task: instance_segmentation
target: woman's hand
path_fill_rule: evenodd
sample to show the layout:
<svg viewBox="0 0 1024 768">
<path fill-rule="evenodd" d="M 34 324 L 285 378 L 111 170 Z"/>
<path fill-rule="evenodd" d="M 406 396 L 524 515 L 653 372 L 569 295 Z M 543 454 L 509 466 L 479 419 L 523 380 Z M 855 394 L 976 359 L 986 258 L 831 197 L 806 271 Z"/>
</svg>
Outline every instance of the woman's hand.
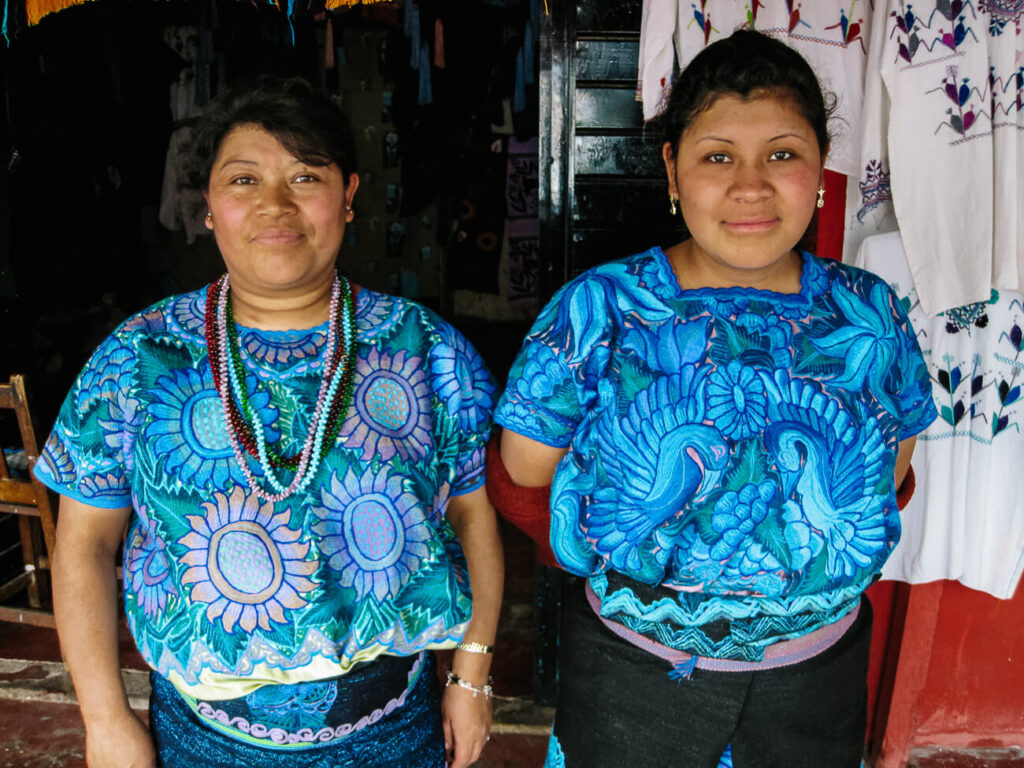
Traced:
<svg viewBox="0 0 1024 768">
<path fill-rule="evenodd" d="M 450 685 L 444 689 L 442 701 L 443 722 L 446 756 L 450 768 L 466 768 L 479 758 L 486 743 L 489 739 L 492 715 L 492 706 L 490 698 L 456 685 Z"/>
<path fill-rule="evenodd" d="M 122 682 L 118 652 L 118 625 L 116 555 L 132 508 L 108 509 L 93 507 L 68 497 L 62 497 L 57 524 L 57 544 L 52 564 L 55 617 L 65 663 L 72 677 L 86 730 L 87 765 L 91 768 L 151 767 L 155 765 L 154 749 L 148 730 L 131 710 Z"/>
<path fill-rule="evenodd" d="M 156 755 L 151 736 L 147 728 L 135 714 L 130 711 L 86 726 L 86 761 L 88 768 L 156 768 Z"/>
<path fill-rule="evenodd" d="M 504 572 L 503 554 L 494 511 L 483 485 L 475 490 L 452 498 L 446 514 L 465 553 L 473 599 L 472 617 L 463 638 L 463 642 L 493 645 L 500 611 Z M 451 768 L 465 768 L 478 758 L 487 740 L 490 729 L 492 710 L 490 698 L 457 685 L 450 685 L 443 691 L 442 708 L 446 752 Z M 487 683 L 492 658 L 491 654 L 456 650 L 453 656 L 452 672 L 468 683 L 480 687 Z"/>
</svg>

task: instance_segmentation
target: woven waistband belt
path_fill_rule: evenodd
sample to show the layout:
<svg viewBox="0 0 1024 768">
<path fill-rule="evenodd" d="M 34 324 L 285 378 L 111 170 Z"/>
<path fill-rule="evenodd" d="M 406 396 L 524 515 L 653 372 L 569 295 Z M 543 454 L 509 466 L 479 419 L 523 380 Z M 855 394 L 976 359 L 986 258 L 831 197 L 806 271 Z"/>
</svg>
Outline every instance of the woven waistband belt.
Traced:
<svg viewBox="0 0 1024 768">
<path fill-rule="evenodd" d="M 756 662 L 712 658 L 694 655 L 668 647 L 630 629 L 601 615 L 601 602 L 588 581 L 585 586 L 587 600 L 598 619 L 612 632 L 632 645 L 669 662 L 673 666 L 669 675 L 674 679 L 688 678 L 695 668 L 726 672 L 760 671 L 792 665 L 813 657 L 829 648 L 839 640 L 856 620 L 860 610 L 860 604 L 839 620 L 797 638 L 772 644 L 765 649 L 762 661 Z"/>
<path fill-rule="evenodd" d="M 247 696 L 237 699 L 211 701 L 180 697 L 204 725 L 234 739 L 258 746 L 281 749 L 304 748 L 331 743 L 373 724 L 403 705 L 425 666 L 425 652 L 409 657 L 381 656 L 369 664 L 338 678 L 303 683 L 265 686 Z"/>
</svg>

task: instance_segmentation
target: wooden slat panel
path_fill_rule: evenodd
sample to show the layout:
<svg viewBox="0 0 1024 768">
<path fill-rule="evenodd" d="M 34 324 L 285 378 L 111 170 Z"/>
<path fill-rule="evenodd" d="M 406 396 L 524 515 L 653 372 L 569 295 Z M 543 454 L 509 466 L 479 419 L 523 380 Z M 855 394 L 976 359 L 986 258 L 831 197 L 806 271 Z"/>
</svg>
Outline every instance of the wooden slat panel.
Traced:
<svg viewBox="0 0 1024 768">
<path fill-rule="evenodd" d="M 28 625 L 52 628 L 56 628 L 54 616 L 51 612 L 42 610 L 36 610 L 25 608 L 16 608 L 4 606 L 0 606 L 0 621 L 19 623 L 23 623 Z"/>
<path fill-rule="evenodd" d="M 23 590 L 30 585 L 33 580 L 34 572 L 28 571 L 22 571 L 21 573 L 0 586 L 0 601 L 6 600 L 9 597 Z"/>
<path fill-rule="evenodd" d="M 613 33 L 617 32 L 638 33 L 640 28 L 642 3 L 637 0 L 591 0 L 576 2 L 576 11 L 572 26 L 578 31 Z"/>
<path fill-rule="evenodd" d="M 0 502 L 0 513 L 14 515 L 19 517 L 40 517 L 39 508 L 34 505 L 22 505 Z"/>
<path fill-rule="evenodd" d="M 631 183 L 621 182 L 596 182 L 577 179 L 573 201 L 573 214 L 574 226 L 607 226 L 632 225 L 668 229 L 673 223 L 669 210 L 667 195 L 667 183 L 663 180 L 654 180 Z"/>
<path fill-rule="evenodd" d="M 628 128 L 641 129 L 643 124 L 641 105 L 635 101 L 635 87 L 615 88 L 596 88 L 582 87 L 575 90 L 575 125 L 577 129 Z"/>
<path fill-rule="evenodd" d="M 627 176 L 640 179 L 665 180 L 665 171 L 659 142 L 639 136 L 575 136 L 575 175 L 600 175 Z"/>
<path fill-rule="evenodd" d="M 25 481 L 20 481 L 8 479 L 0 479 L 0 501 L 21 505 L 36 505 L 35 492 L 32 483 Z"/>
<path fill-rule="evenodd" d="M 575 72 L 577 81 L 586 80 L 617 81 L 626 82 L 635 85 L 637 77 L 639 48 L 639 42 L 615 40 L 591 40 L 577 40 L 574 63 Z"/>
</svg>

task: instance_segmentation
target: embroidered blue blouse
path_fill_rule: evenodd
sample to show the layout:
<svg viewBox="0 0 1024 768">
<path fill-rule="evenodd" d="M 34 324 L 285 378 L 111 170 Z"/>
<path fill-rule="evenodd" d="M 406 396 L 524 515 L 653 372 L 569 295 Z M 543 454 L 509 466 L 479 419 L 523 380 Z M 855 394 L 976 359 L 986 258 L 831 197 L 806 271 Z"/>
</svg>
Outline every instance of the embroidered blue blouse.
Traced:
<svg viewBox="0 0 1024 768">
<path fill-rule="evenodd" d="M 928 373 L 902 307 L 884 282 L 872 274 L 804 253 L 800 294 L 782 294 L 745 288 L 682 290 L 664 253 L 658 248 L 590 270 L 562 288 L 538 317 L 514 365 L 495 417 L 505 427 L 543 443 L 569 449 L 557 468 L 551 494 L 551 543 L 558 561 L 569 571 L 587 577 L 602 603 L 601 614 L 670 647 L 703 656 L 758 661 L 768 644 L 804 634 L 846 615 L 878 572 L 900 536 L 893 475 L 899 442 L 923 430 L 935 418 Z"/>
<path fill-rule="evenodd" d="M 58 492 L 99 508 L 134 507 L 125 544 L 123 569 L 126 612 L 136 643 L 149 664 L 185 693 L 206 700 L 242 696 L 266 683 L 289 683 L 333 677 L 380 654 L 410 655 L 425 648 L 448 647 L 460 638 L 470 617 L 471 603 L 464 559 L 444 512 L 450 497 L 480 487 L 495 388 L 481 357 L 459 333 L 425 307 L 363 288 L 357 297 L 358 357 L 351 405 L 334 446 L 306 491 L 277 503 L 264 503 L 249 490 L 230 446 L 209 365 L 204 337 L 205 290 L 169 298 L 129 319 L 99 346 L 73 385 L 35 470 L 38 478 Z M 316 398 L 327 325 L 307 331 L 267 332 L 240 328 L 240 346 L 252 404 L 265 424 L 268 442 L 282 437 L 288 453 L 301 448 Z M 250 459 L 250 468 L 260 477 L 259 462 Z"/>
</svg>

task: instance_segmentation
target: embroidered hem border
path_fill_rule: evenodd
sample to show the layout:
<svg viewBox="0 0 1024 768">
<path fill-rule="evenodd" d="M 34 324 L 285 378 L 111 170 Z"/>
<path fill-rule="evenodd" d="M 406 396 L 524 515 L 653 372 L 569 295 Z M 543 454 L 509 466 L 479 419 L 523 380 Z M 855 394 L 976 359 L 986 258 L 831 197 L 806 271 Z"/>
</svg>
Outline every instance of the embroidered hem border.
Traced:
<svg viewBox="0 0 1024 768">
<path fill-rule="evenodd" d="M 837 642 L 855 621 L 860 611 L 860 602 L 844 617 L 798 638 L 773 644 L 767 647 L 762 661 L 756 662 L 712 658 L 694 655 L 665 646 L 602 616 L 600 612 L 601 602 L 588 581 L 584 587 L 588 603 L 600 621 L 612 632 L 630 644 L 671 663 L 673 668 L 670 678 L 688 678 L 695 668 L 726 672 L 760 671 L 792 665 L 808 659 L 822 652 Z"/>
<path fill-rule="evenodd" d="M 425 652 L 420 652 L 409 671 L 407 685 L 400 695 L 389 700 L 381 707 L 360 718 L 355 722 L 323 727 L 315 731 L 310 728 L 302 728 L 291 732 L 281 728 L 268 726 L 259 722 L 251 722 L 240 716 L 234 716 L 214 706 L 210 702 L 183 697 L 195 714 L 209 727 L 234 739 L 257 746 L 281 749 L 302 748 L 326 745 L 374 724 L 404 705 L 422 670 Z"/>
</svg>

